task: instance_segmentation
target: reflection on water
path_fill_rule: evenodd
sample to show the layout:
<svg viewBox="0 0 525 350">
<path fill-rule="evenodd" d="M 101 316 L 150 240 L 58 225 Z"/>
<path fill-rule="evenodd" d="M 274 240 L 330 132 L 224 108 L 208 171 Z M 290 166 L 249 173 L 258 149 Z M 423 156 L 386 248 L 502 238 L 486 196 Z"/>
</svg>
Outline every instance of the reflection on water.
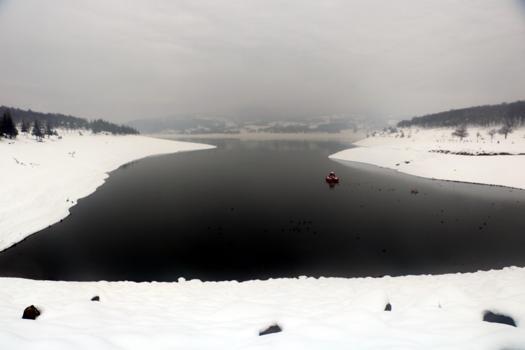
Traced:
<svg viewBox="0 0 525 350">
<path fill-rule="evenodd" d="M 215 140 L 219 149 L 154 157 L 139 161 L 115 171 L 104 185 L 92 195 L 80 201 L 66 220 L 38 233 L 0 254 L 0 275 L 45 279 L 84 280 L 175 280 L 181 276 L 206 280 L 245 279 L 306 275 L 315 276 L 369 276 L 469 271 L 525 264 L 525 216 L 525 192 L 494 187 L 427 180 L 369 166 L 331 161 L 328 155 L 349 146 L 334 142 L 308 141 L 257 141 Z M 342 182 L 331 191 L 323 178 L 333 169 Z M 417 187 L 418 194 L 410 194 Z"/>
</svg>

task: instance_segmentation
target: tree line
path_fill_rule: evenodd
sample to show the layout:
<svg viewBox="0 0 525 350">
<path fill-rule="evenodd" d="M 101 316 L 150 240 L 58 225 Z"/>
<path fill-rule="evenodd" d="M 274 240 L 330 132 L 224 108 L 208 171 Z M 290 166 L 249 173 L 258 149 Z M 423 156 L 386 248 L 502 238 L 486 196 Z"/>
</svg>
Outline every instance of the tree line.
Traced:
<svg viewBox="0 0 525 350">
<path fill-rule="evenodd" d="M 494 105 L 479 106 L 448 111 L 432 114 L 416 117 L 409 120 L 405 120 L 398 123 L 398 127 L 405 127 L 416 126 L 425 128 L 442 127 L 458 127 L 468 125 L 490 127 L 498 125 L 502 125 L 509 129 L 515 128 L 520 126 L 525 125 L 525 101 L 518 101 L 511 103 L 505 103 Z"/>
<path fill-rule="evenodd" d="M 486 132 L 491 137 L 491 143 L 493 140 L 495 135 L 498 134 L 504 135 L 505 139 L 507 139 L 508 135 L 513 132 L 513 126 L 505 122 L 500 128 L 496 129 L 497 128 L 492 128 Z M 469 135 L 469 133 L 467 129 L 467 125 L 464 124 L 459 126 L 453 131 L 451 135 L 457 137 L 461 140 Z M 479 140 L 482 136 L 478 130 L 476 135 L 476 139 Z"/>
<path fill-rule="evenodd" d="M 35 119 L 32 124 L 24 120 L 19 124 L 20 132 L 25 133 L 30 133 L 34 136 L 39 140 L 46 136 L 58 135 L 48 120 L 45 125 L 41 125 L 41 122 L 37 119 Z M 13 139 L 17 137 L 19 133 L 18 128 L 15 123 L 13 119 L 9 110 L 5 110 L 0 120 L 0 138 L 2 137 L 6 138 Z"/>
<path fill-rule="evenodd" d="M 56 130 L 57 128 L 66 129 L 79 129 L 90 130 L 95 133 L 106 132 L 113 134 L 140 134 L 137 130 L 131 127 L 123 125 L 119 125 L 105 121 L 101 119 L 90 121 L 86 119 L 72 116 L 55 113 L 47 113 L 35 112 L 31 110 L 24 110 L 16 108 L 11 108 L 4 106 L 0 106 L 0 115 L 2 115 L 2 125 L 4 124 L 3 117 L 7 112 L 15 129 L 19 128 L 23 132 L 28 132 L 34 128 L 36 122 L 38 127 L 36 128 L 42 131 L 42 138 L 48 130 Z M 3 128 L 0 132 L 0 134 L 5 134 Z"/>
</svg>

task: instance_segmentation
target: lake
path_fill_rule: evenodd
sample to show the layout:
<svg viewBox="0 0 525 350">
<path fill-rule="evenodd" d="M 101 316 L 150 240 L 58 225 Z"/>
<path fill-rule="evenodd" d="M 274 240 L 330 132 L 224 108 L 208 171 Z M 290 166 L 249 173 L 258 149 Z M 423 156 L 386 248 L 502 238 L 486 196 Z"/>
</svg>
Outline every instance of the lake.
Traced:
<svg viewBox="0 0 525 350">
<path fill-rule="evenodd" d="M 496 187 L 424 179 L 366 165 L 332 161 L 327 156 L 352 145 L 333 141 L 246 141 L 219 139 L 205 141 L 217 145 L 218 149 L 152 157 L 128 164 L 111 173 L 106 183 L 93 194 L 79 201 L 67 219 L 37 233 L 0 254 L 0 276 L 56 280 L 99 280 L 174 281 L 180 277 L 219 280 L 291 277 L 303 275 L 348 277 L 463 272 L 514 265 L 525 266 L 525 191 Z M 333 169 L 341 179 L 341 184 L 331 189 L 324 181 L 324 176 Z"/>
</svg>

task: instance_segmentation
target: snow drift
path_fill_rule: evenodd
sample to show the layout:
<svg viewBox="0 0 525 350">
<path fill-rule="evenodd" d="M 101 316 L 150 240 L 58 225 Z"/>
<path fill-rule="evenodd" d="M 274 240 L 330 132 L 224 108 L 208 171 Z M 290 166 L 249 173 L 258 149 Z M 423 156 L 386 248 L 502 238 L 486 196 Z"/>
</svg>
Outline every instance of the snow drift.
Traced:
<svg viewBox="0 0 525 350">
<path fill-rule="evenodd" d="M 0 278 L 0 344 L 3 349 L 298 349 L 395 349 L 411 350 L 432 349 L 464 350 L 525 349 L 525 268 L 508 268 L 497 271 L 444 275 L 346 279 L 332 278 L 308 278 L 239 282 L 203 282 L 195 280 L 171 283 L 93 282 L 58 282 Z M 482 321 L 485 310 L 513 317 L 518 327 Z M 35 321 L 22 319 L 23 310 L 32 303 L 43 312 Z M 283 330 L 279 333 L 259 336 L 259 332 L 277 323 Z M 392 311 L 384 311 L 387 303 L 391 303 Z M 99 296 L 101 301 L 91 301 L 92 296 Z"/>
</svg>

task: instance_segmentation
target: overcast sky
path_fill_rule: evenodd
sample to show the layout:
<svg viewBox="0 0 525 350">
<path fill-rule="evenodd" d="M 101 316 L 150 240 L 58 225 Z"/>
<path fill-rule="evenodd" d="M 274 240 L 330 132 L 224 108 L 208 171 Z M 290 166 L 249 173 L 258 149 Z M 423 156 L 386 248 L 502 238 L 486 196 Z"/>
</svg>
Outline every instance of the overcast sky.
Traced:
<svg viewBox="0 0 525 350">
<path fill-rule="evenodd" d="M 519 0 L 256 0 L 74 0 L 0 0 L 0 104 L 51 112 L 61 112 L 89 118 L 100 117 L 119 122 L 140 118 L 187 114 L 213 115 L 242 117 L 265 116 L 271 117 L 343 114 L 374 117 L 396 118 L 467 106 L 525 99 L 525 5 Z"/>
</svg>

